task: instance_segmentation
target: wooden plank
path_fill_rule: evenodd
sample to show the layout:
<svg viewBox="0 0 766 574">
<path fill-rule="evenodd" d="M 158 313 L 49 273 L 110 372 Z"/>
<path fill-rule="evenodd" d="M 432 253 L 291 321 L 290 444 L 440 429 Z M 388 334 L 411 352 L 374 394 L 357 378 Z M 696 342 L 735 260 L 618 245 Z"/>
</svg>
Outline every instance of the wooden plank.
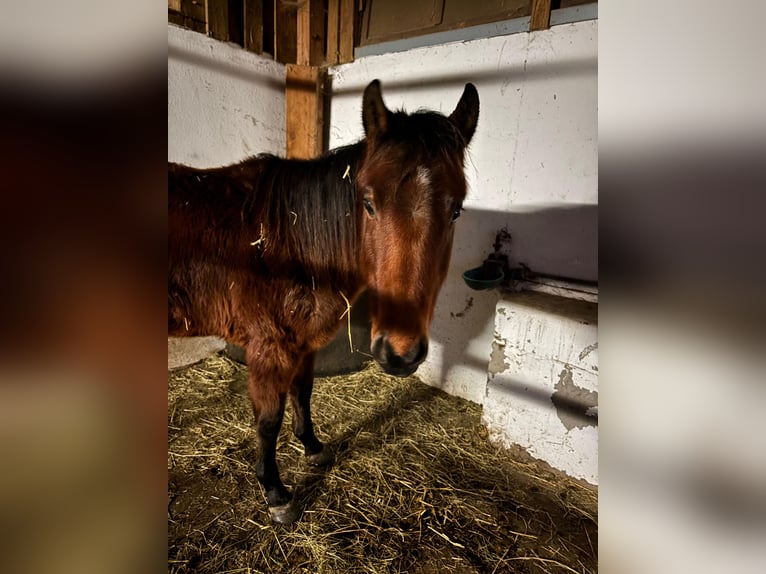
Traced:
<svg viewBox="0 0 766 574">
<path fill-rule="evenodd" d="M 286 154 L 288 158 L 306 159 L 315 157 L 323 152 L 323 86 L 326 72 L 325 68 L 288 64 L 286 68 Z"/>
<path fill-rule="evenodd" d="M 274 5 L 274 53 L 275 60 L 285 64 L 291 63 L 294 64 L 297 60 L 297 10 L 298 4 L 288 3 L 277 0 L 275 0 Z"/>
<path fill-rule="evenodd" d="M 296 59 L 298 64 L 316 66 L 321 64 L 324 60 L 324 3 L 320 0 L 304 0 L 297 10 L 297 54 Z"/>
<path fill-rule="evenodd" d="M 328 0 L 327 27 L 327 36 L 326 61 L 328 65 L 338 64 L 339 60 L 339 43 L 340 21 L 340 0 Z"/>
<path fill-rule="evenodd" d="M 531 31 L 548 29 L 550 26 L 551 0 L 531 0 L 531 17 L 529 30 Z"/>
<path fill-rule="evenodd" d="M 185 17 L 179 12 L 168 9 L 168 22 L 179 26 L 184 27 L 184 23 Z"/>
<path fill-rule="evenodd" d="M 195 4 L 190 0 L 169 0 L 168 5 L 168 22 L 172 23 L 191 30 L 202 33 L 206 33 L 205 10 L 204 5 L 200 4 Z"/>
<path fill-rule="evenodd" d="M 228 0 L 205 0 L 205 5 L 207 28 L 207 35 L 222 41 L 229 41 L 229 11 Z"/>
<path fill-rule="evenodd" d="M 244 0 L 244 21 L 243 25 L 244 41 L 244 48 L 249 51 L 259 54 L 263 53 L 264 49 L 264 37 L 263 0 Z"/>
<path fill-rule="evenodd" d="M 311 65 L 310 60 L 310 32 L 311 0 L 304 0 L 297 10 L 296 37 L 297 41 L 296 62 L 299 65 L 307 66 Z"/>
<path fill-rule="evenodd" d="M 238 44 L 240 46 L 244 46 L 244 6 L 245 0 L 228 0 L 228 27 L 228 41 Z"/>
<path fill-rule="evenodd" d="M 355 0 L 340 0 L 339 63 L 345 63 L 353 61 L 354 57 L 354 45 L 356 17 Z"/>
</svg>

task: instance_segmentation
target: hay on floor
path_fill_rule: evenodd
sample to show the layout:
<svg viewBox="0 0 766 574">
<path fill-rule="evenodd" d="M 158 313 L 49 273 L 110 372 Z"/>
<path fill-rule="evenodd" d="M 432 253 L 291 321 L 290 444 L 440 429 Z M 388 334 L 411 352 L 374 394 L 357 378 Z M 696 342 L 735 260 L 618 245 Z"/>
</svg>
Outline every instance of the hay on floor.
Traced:
<svg viewBox="0 0 766 574">
<path fill-rule="evenodd" d="M 279 440 L 278 461 L 284 483 L 293 490 L 305 511 L 300 521 L 288 527 L 272 525 L 254 471 L 256 451 L 250 403 L 246 395 L 246 368 L 219 355 L 192 367 L 169 374 L 169 572 L 313 573 L 402 572 L 421 574 L 447 573 L 556 572 L 597 572 L 597 491 L 517 452 L 493 447 L 480 420 L 480 407 L 427 386 L 414 377 L 402 379 L 387 376 L 373 365 L 356 374 L 317 379 L 312 403 L 317 435 L 335 450 L 335 462 L 327 469 L 307 465 L 299 441 L 291 435 L 289 407 Z"/>
</svg>

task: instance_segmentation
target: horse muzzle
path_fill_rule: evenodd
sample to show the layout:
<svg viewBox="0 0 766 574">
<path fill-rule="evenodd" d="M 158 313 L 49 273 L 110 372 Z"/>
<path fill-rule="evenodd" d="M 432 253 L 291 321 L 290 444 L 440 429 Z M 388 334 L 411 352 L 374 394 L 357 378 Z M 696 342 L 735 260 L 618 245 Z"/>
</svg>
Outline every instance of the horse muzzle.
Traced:
<svg viewBox="0 0 766 574">
<path fill-rule="evenodd" d="M 381 366 L 386 373 L 394 376 L 405 377 L 414 373 L 427 356 L 428 350 L 428 340 L 423 337 L 419 338 L 404 354 L 398 354 L 392 345 L 387 334 L 381 334 L 372 342 L 371 349 L 374 358 Z"/>
</svg>

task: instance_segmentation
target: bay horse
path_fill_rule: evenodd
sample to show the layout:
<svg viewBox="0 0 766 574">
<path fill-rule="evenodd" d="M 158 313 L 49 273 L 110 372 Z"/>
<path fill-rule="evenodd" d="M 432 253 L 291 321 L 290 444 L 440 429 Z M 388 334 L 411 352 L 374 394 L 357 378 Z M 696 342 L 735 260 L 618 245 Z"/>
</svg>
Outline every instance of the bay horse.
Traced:
<svg viewBox="0 0 766 574">
<path fill-rule="evenodd" d="M 455 220 L 459 217 L 466 194 L 464 155 L 478 122 L 479 100 L 476 88 L 469 82 L 451 116 L 423 110 L 411 114 L 389 111 L 383 101 L 378 79 L 366 86 L 361 106 L 365 139 L 310 160 L 289 160 L 263 154 L 223 168 L 199 169 L 168 163 L 168 208 L 169 223 L 168 336 L 215 335 L 245 348 L 249 379 L 248 387 L 256 422 L 259 451 L 255 470 L 274 522 L 288 524 L 299 518 L 300 508 L 280 479 L 275 456 L 287 396 L 293 408 L 293 433 L 302 443 L 310 464 L 330 464 L 334 455 L 315 436 L 310 413 L 315 353 L 333 338 L 350 303 L 364 290 L 368 291 L 373 357 L 388 374 L 410 376 L 427 356 L 429 329 L 437 296 L 446 275 L 452 249 Z"/>
</svg>

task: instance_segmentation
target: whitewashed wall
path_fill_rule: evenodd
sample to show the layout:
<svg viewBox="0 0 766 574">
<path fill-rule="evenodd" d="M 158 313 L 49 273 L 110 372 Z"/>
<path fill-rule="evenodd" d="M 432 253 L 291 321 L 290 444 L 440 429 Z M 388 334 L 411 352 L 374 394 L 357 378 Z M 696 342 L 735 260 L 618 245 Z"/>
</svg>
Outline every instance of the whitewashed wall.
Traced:
<svg viewBox="0 0 766 574">
<path fill-rule="evenodd" d="M 487 393 L 483 405 L 482 419 L 488 429 L 491 439 L 506 446 L 513 444 L 521 446 L 534 456 L 571 476 L 598 484 L 598 366 L 597 305 L 538 293 L 520 293 L 508 296 L 497 304 L 495 322 L 495 337 L 492 346 Z"/>
<path fill-rule="evenodd" d="M 477 85 L 481 103 L 479 125 L 471 145 L 467 173 L 470 187 L 465 213 L 458 222 L 451 269 L 437 305 L 429 357 L 417 374 L 432 386 L 483 404 L 487 386 L 487 367 L 492 346 L 497 295 L 494 291 L 472 292 L 462 281 L 461 272 L 479 265 L 491 250 L 496 232 L 505 226 L 513 236 L 510 248 L 512 262 L 522 262 L 538 272 L 589 280 L 597 278 L 597 21 L 555 26 L 549 30 L 415 49 L 405 52 L 366 57 L 333 69 L 330 126 L 330 147 L 361 139 L 361 93 L 368 82 L 378 77 L 382 83 L 384 100 L 390 108 L 426 108 L 451 113 L 468 81 Z"/>
<path fill-rule="evenodd" d="M 197 167 L 211 167 L 229 164 L 261 152 L 285 154 L 285 67 L 268 58 L 255 55 L 236 46 L 216 41 L 201 34 L 168 25 L 168 160 Z"/>
</svg>

